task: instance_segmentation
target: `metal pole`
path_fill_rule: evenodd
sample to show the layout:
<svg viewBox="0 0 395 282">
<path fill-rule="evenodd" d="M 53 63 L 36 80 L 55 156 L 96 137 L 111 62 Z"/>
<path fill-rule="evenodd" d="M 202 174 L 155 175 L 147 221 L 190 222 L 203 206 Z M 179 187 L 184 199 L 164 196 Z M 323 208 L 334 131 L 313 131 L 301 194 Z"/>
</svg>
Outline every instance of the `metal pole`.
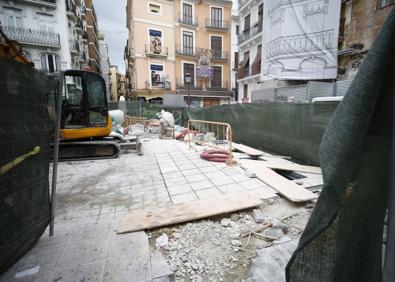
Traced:
<svg viewBox="0 0 395 282">
<path fill-rule="evenodd" d="M 387 227 L 387 231 L 385 260 L 383 272 L 383 282 L 393 282 L 395 278 L 395 175 L 393 172 L 391 175 L 389 191 L 388 192 L 388 204 Z M 390 169 L 394 168 L 395 164 L 395 124 L 393 121 L 392 128 L 392 145 L 391 152 Z M 393 99 L 393 108 L 395 108 L 395 99 Z M 393 114 L 395 117 L 395 112 Z"/>
<path fill-rule="evenodd" d="M 57 115 L 56 123 L 54 141 L 53 165 L 52 179 L 51 202 L 50 227 L 49 234 L 51 236 L 55 235 L 54 234 L 54 227 L 55 211 L 56 195 L 57 173 L 58 166 L 59 146 L 60 131 L 61 121 L 62 97 L 64 73 L 62 71 L 59 75 L 58 87 L 56 105 L 56 117 Z"/>
<path fill-rule="evenodd" d="M 191 88 L 190 84 L 192 83 L 188 83 L 188 108 L 192 107 L 191 106 L 190 91 L 190 86 Z"/>
</svg>

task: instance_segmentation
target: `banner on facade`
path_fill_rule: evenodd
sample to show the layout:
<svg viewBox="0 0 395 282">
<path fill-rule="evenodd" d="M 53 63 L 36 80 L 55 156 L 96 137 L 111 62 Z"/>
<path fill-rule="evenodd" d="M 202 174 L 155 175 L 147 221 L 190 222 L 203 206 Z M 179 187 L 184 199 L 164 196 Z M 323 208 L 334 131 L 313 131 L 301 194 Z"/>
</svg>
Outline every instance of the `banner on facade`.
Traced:
<svg viewBox="0 0 395 282">
<path fill-rule="evenodd" d="M 213 74 L 213 70 L 211 66 L 212 65 L 213 57 L 212 51 L 208 49 L 198 49 L 197 54 L 198 57 L 198 61 L 196 71 L 196 76 L 203 79 L 206 78 L 212 78 Z"/>
<path fill-rule="evenodd" d="M 265 0 L 264 15 L 265 20 L 263 38 L 263 57 L 262 80 L 278 79 L 299 80 L 326 79 L 333 79 L 337 77 L 337 64 L 338 38 L 340 17 L 341 0 Z"/>
<path fill-rule="evenodd" d="M 154 53 L 160 54 L 162 51 L 162 33 L 161 31 L 153 30 L 150 29 L 149 31 L 150 35 L 150 51 Z"/>
</svg>

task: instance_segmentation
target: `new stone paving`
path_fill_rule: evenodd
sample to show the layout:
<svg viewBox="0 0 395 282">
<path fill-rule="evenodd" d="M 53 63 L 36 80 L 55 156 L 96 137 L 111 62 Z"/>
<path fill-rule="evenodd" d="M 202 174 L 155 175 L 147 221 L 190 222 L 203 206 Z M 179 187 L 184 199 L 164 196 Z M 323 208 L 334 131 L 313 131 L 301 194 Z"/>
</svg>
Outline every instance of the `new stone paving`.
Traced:
<svg viewBox="0 0 395 282">
<path fill-rule="evenodd" d="M 133 153 L 123 154 L 117 159 L 60 163 L 59 167 L 55 230 L 55 237 L 49 237 L 47 230 L 33 249 L 22 258 L 0 277 L 0 282 L 9 281 L 150 281 L 155 278 L 152 274 L 157 272 L 151 261 L 147 238 L 144 232 L 117 235 L 116 230 L 120 219 L 125 213 L 137 209 L 148 209 L 201 199 L 215 198 L 226 194 L 244 191 L 253 191 L 265 198 L 275 197 L 274 191 L 258 180 L 248 178 L 239 167 L 230 168 L 223 164 L 215 164 L 202 160 L 195 151 L 189 151 L 188 146 L 178 141 L 152 140 L 144 144 L 144 157 Z"/>
</svg>

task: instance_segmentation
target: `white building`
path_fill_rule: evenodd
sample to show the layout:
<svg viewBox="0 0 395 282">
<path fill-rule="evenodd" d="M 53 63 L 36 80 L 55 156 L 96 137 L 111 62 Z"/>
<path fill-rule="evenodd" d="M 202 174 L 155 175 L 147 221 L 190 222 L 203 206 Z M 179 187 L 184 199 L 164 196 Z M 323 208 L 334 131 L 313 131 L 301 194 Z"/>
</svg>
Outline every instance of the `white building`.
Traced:
<svg viewBox="0 0 395 282">
<path fill-rule="evenodd" d="M 100 33 L 99 40 L 100 50 L 101 62 L 102 76 L 105 81 L 106 84 L 107 98 L 109 102 L 111 98 L 110 87 L 109 89 L 110 81 L 110 76 L 109 71 L 110 73 L 110 63 L 109 59 L 108 46 L 105 41 L 104 35 Z"/>
<path fill-rule="evenodd" d="M 36 68 L 46 72 L 54 72 L 71 67 L 71 57 L 69 36 L 68 23 L 68 19 L 66 13 L 66 2 L 63 0 L 32 0 L 26 1 L 18 0 L 10 1 L 0 0 L 0 20 L 3 31 L 11 40 L 15 40 L 19 42 L 29 60 L 33 62 Z"/>
<path fill-rule="evenodd" d="M 238 5 L 238 0 L 233 0 L 232 14 L 232 18 L 231 23 L 232 21 L 231 38 L 231 70 L 232 68 L 231 77 L 231 88 L 234 93 L 238 90 L 237 78 L 239 58 L 238 55 L 238 44 L 239 26 Z"/>
<path fill-rule="evenodd" d="M 262 53 L 263 17 L 263 0 L 238 0 L 238 12 L 240 21 L 239 30 L 238 47 L 239 57 L 238 80 L 238 102 L 246 103 L 251 102 L 251 93 L 262 88 L 262 85 L 259 83 L 261 70 Z"/>
</svg>

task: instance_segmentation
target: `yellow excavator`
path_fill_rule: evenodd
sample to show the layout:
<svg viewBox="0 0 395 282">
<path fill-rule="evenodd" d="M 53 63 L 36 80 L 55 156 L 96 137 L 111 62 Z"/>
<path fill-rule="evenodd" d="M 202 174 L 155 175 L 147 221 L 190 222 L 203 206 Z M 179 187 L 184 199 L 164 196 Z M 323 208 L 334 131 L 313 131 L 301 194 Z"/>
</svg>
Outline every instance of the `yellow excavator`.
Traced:
<svg viewBox="0 0 395 282">
<path fill-rule="evenodd" d="M 92 72 L 77 70 L 69 70 L 49 75 L 59 85 L 53 90 L 54 96 L 49 100 L 48 107 L 49 114 L 54 121 L 58 121 L 58 133 L 60 141 L 59 146 L 59 160 L 77 160 L 107 158 L 113 158 L 118 156 L 120 149 L 118 142 L 109 137 L 112 130 L 112 120 L 109 114 L 105 84 L 104 80 L 99 74 Z M 21 46 L 15 41 L 9 40 L 0 27 L 0 57 L 11 58 L 20 62 L 34 66 L 23 54 Z"/>
</svg>

